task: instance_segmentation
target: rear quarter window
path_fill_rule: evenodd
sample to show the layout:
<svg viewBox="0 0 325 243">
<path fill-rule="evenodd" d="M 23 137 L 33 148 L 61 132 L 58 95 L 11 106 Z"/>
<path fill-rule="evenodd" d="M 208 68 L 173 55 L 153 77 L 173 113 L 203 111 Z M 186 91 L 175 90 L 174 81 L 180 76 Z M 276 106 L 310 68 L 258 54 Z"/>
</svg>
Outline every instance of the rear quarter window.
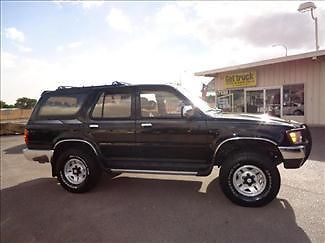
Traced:
<svg viewBox="0 0 325 243">
<path fill-rule="evenodd" d="M 86 94 L 71 94 L 67 95 L 62 95 L 50 96 L 48 97 L 42 102 L 37 114 L 40 117 L 67 116 L 72 116 L 76 114 L 77 114 L 84 102 L 86 97 Z"/>
</svg>

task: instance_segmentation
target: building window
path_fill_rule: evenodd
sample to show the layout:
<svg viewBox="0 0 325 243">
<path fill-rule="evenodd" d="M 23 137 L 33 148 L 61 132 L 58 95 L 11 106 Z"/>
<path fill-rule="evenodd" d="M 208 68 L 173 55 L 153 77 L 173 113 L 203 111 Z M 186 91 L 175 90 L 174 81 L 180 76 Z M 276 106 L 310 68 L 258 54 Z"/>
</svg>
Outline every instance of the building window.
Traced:
<svg viewBox="0 0 325 243">
<path fill-rule="evenodd" d="M 294 115 L 295 116 L 303 116 L 304 114 L 304 84 L 296 84 L 292 85 L 284 85 L 283 88 L 283 115 L 286 116 Z"/>
<path fill-rule="evenodd" d="M 218 90 L 216 94 L 217 94 L 216 105 L 217 108 L 222 109 L 223 112 L 231 112 L 231 106 L 232 100 L 228 90 Z"/>
<path fill-rule="evenodd" d="M 244 90 L 242 89 L 240 90 L 230 90 L 230 94 L 234 95 L 233 96 L 233 105 L 232 112 L 236 112 L 240 113 L 244 112 Z"/>
<path fill-rule="evenodd" d="M 265 113 L 267 113 L 272 116 L 282 117 L 281 116 L 281 99 L 280 101 L 281 93 L 280 88 L 268 88 L 270 89 L 265 89 Z"/>
<path fill-rule="evenodd" d="M 223 110 L 223 112 L 235 112 L 239 113 L 244 112 L 244 91 L 245 90 L 242 89 L 238 90 L 231 90 L 221 91 L 217 92 L 217 107 Z"/>
</svg>

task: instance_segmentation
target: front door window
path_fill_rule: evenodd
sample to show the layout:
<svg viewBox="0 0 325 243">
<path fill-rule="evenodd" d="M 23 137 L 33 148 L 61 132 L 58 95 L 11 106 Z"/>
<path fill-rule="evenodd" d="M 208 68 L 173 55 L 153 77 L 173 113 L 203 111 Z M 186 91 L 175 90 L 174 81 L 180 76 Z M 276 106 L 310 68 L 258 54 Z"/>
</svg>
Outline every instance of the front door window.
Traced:
<svg viewBox="0 0 325 243">
<path fill-rule="evenodd" d="M 171 92 L 163 91 L 143 91 L 140 95 L 141 117 L 144 118 L 182 118 L 181 113 L 181 108 L 184 103 L 183 101 Z"/>
</svg>

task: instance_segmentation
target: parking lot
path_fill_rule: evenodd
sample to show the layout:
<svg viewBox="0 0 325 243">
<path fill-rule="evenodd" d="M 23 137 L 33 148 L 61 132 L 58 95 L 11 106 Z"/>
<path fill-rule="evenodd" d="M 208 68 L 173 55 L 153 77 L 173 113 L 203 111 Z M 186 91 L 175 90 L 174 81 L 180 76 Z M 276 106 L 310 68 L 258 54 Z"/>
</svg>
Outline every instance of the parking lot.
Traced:
<svg viewBox="0 0 325 243">
<path fill-rule="evenodd" d="M 219 188 L 217 167 L 209 177 L 173 176 L 133 174 L 122 174 L 113 178 L 104 174 L 98 186 L 89 193 L 81 194 L 68 193 L 51 177 L 49 164 L 40 164 L 27 161 L 21 152 L 24 147 L 23 136 L 1 136 L 1 242 L 165 242 L 325 242 L 325 128 L 313 128 L 314 146 L 310 158 L 303 167 L 297 170 L 285 170 L 282 165 L 279 166 L 282 179 L 282 185 L 278 197 L 270 204 L 261 208 L 246 208 L 237 206 L 228 201 Z"/>
</svg>

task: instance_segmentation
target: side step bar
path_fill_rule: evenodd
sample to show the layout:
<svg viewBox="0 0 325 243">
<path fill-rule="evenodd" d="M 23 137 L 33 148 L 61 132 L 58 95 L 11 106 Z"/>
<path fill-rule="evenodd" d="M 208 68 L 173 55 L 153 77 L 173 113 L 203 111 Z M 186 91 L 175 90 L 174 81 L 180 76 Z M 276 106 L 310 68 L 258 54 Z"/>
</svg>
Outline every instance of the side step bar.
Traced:
<svg viewBox="0 0 325 243">
<path fill-rule="evenodd" d="M 137 173 L 156 174 L 174 175 L 196 175 L 199 173 L 197 172 L 179 171 L 169 171 L 151 170 L 143 170 L 125 169 L 109 169 L 113 172 L 133 173 Z"/>
</svg>

